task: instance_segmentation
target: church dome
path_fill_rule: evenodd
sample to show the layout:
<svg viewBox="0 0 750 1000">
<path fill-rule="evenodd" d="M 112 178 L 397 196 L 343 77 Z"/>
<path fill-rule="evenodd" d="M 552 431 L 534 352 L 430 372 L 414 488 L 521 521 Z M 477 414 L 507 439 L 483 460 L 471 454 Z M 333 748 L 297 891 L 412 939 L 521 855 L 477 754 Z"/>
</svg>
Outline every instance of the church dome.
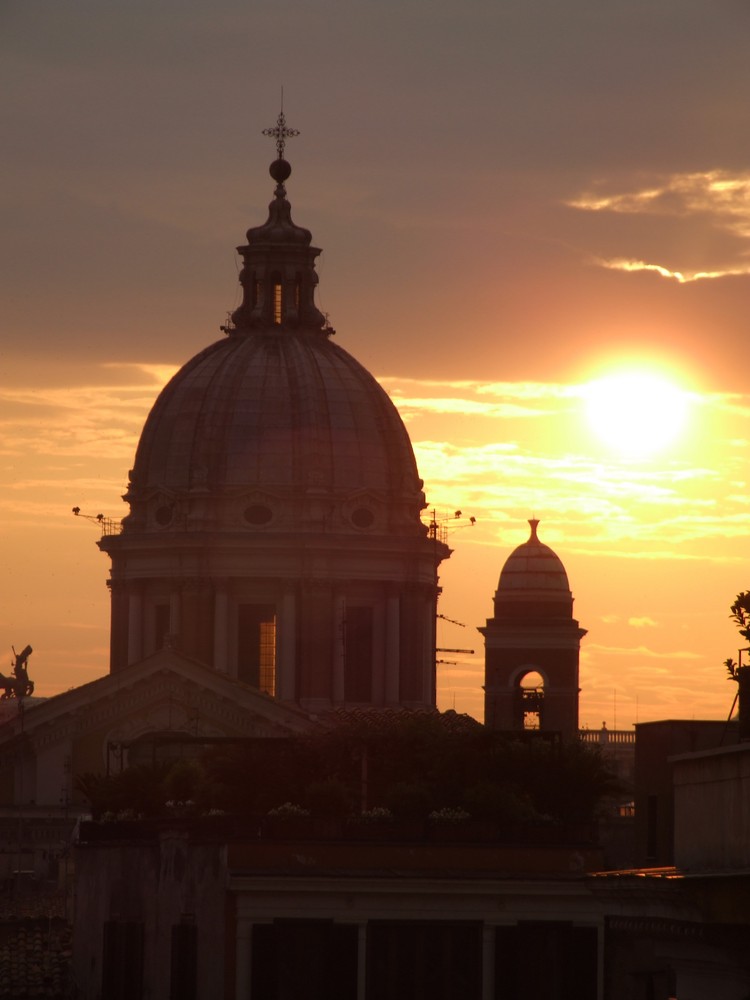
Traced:
<svg viewBox="0 0 750 1000">
<path fill-rule="evenodd" d="M 244 297 L 225 330 L 227 338 L 206 348 L 177 373 L 157 400 L 143 429 L 126 498 L 132 507 L 124 528 L 160 531 L 178 528 L 333 531 L 423 535 L 426 531 L 420 519 L 424 498 L 410 441 L 398 411 L 384 390 L 362 365 L 331 340 L 333 331 L 314 303 L 315 257 L 321 252 L 311 245 L 311 233 L 293 222 L 284 184 L 292 169 L 285 160 L 275 160 L 270 171 L 277 184 L 266 222 L 247 231 L 247 245 L 237 248 L 244 261 L 240 276 Z"/>
<path fill-rule="evenodd" d="M 105 531 L 98 546 L 111 557 L 112 616 L 110 670 L 123 670 L 166 647 L 273 697 L 316 714 L 337 706 L 432 708 L 435 704 L 435 619 L 439 589 L 436 569 L 451 551 L 421 520 L 425 499 L 408 433 L 390 397 L 363 366 L 332 340 L 334 331 L 315 303 L 317 249 L 308 230 L 294 223 L 284 184 L 292 170 L 283 156 L 285 139 L 297 132 L 286 127 L 283 111 L 267 134 L 275 137 L 278 156 L 269 169 L 276 186 L 265 223 L 247 230 L 240 273 L 242 300 L 223 329 L 226 336 L 189 360 L 163 389 L 144 425 L 124 499 L 131 507 L 119 531 Z"/>
<path fill-rule="evenodd" d="M 265 223 L 249 228 L 240 247 L 242 300 L 223 329 L 226 336 L 189 360 L 162 391 L 144 425 L 124 499 L 131 507 L 119 531 L 106 531 L 98 544 L 111 558 L 111 671 L 126 669 L 167 645 L 195 661 L 281 700 L 316 713 L 338 706 L 434 707 L 436 698 L 434 638 L 439 564 L 451 551 L 421 520 L 425 499 L 409 437 L 393 401 L 367 370 L 332 340 L 334 332 L 315 303 L 317 249 L 308 230 L 294 223 L 284 184 L 292 170 L 283 156 L 285 139 L 292 134 L 281 111 L 275 128 L 263 132 L 276 138 L 278 156 L 269 169 L 276 186 Z"/>
<path fill-rule="evenodd" d="M 131 477 L 131 500 L 155 501 L 154 516 L 166 522 L 166 506 L 177 497 L 199 492 L 240 498 L 245 491 L 253 491 L 239 517 L 262 519 L 262 506 L 272 513 L 278 502 L 326 497 L 341 508 L 337 514 L 366 528 L 367 510 L 376 518 L 375 506 L 397 502 L 410 504 L 416 517 L 423 503 L 421 485 L 409 438 L 394 403 L 364 367 L 322 333 L 270 329 L 231 334 L 190 360 L 161 392 L 143 429 Z"/>
<path fill-rule="evenodd" d="M 572 614 L 572 596 L 566 571 L 560 559 L 551 548 L 539 540 L 537 532 L 539 521 L 534 519 L 529 521 L 531 531 L 529 539 L 513 551 L 502 568 L 495 597 L 495 617 L 533 617 L 538 616 L 546 618 L 562 616 L 570 618 Z"/>
</svg>

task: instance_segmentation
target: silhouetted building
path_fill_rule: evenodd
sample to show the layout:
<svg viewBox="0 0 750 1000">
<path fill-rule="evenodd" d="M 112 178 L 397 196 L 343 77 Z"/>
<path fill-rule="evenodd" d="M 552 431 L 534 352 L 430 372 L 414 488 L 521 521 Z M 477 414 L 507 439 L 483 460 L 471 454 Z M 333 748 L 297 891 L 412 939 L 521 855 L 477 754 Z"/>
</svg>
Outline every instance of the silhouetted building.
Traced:
<svg viewBox="0 0 750 1000">
<path fill-rule="evenodd" d="M 266 223 L 247 231 L 247 245 L 241 246 L 243 300 L 222 340 L 206 348 L 179 371 L 159 396 L 143 429 L 125 498 L 131 507 L 119 533 L 104 534 L 99 544 L 112 560 L 111 671 L 118 671 L 160 650 L 166 638 L 186 656 L 282 700 L 316 711 L 340 704 L 426 706 L 435 705 L 434 639 L 438 565 L 450 551 L 419 519 L 425 500 L 409 437 L 393 402 L 366 369 L 332 341 L 333 331 L 314 304 L 316 249 L 309 232 L 293 223 L 284 185 L 292 169 L 280 158 L 269 168 L 276 186 Z"/>
<path fill-rule="evenodd" d="M 60 837 L 59 814 L 84 801 L 75 777 L 115 772 L 219 742 L 303 736 L 333 720 L 339 710 L 434 709 L 437 571 L 451 550 L 419 518 L 425 502 L 409 438 L 394 405 L 368 372 L 331 340 L 333 332 L 314 303 L 316 255 L 309 232 L 294 224 L 284 185 L 291 169 L 281 157 L 270 168 L 276 187 L 266 223 L 248 231 L 240 280 L 244 294 L 225 335 L 186 364 L 162 392 L 144 426 L 125 498 L 131 507 L 120 531 L 105 524 L 100 546 L 111 558 L 112 619 L 110 673 L 14 715 L 0 732 L 2 802 L 17 807 L 18 825 L 3 820 L 19 856 L 38 862 L 24 841 L 23 824 L 40 803 L 59 806 L 50 822 L 26 826 L 35 837 Z M 266 817 L 202 816 L 187 820 L 164 811 L 157 821 L 84 824 L 76 853 L 76 984 L 82 1000 L 205 1000 L 582 1000 L 662 1000 L 708 996 L 713 1000 L 740 1000 L 745 954 L 733 936 L 744 921 L 712 891 L 696 893 L 680 871 L 602 873 L 603 855 L 590 830 L 571 832 L 544 821 L 524 831 L 424 821 L 421 832 L 366 824 L 363 814 L 337 824 L 271 828 Z M 486 724 L 496 730 L 577 738 L 581 629 L 563 563 L 538 537 L 533 519 L 530 538 L 508 557 L 484 634 Z M 746 798 L 746 761 L 741 753 L 720 758 L 716 780 L 731 777 L 735 791 L 715 807 L 728 820 Z M 682 768 L 680 817 L 724 794 L 700 787 L 705 761 Z M 701 859 L 719 856 L 704 823 Z M 622 737 L 615 755 L 624 769 L 633 742 Z M 748 861 L 742 843 L 733 842 L 733 858 Z M 365 788 L 367 761 L 358 758 Z"/>
<path fill-rule="evenodd" d="M 736 744 L 738 739 L 738 725 L 716 720 L 681 720 L 677 719 L 636 724 L 635 761 L 635 859 L 637 865 L 664 866 L 674 864 L 675 817 L 673 759 L 679 755 Z"/>
<path fill-rule="evenodd" d="M 537 537 L 538 520 L 530 520 L 531 532 L 529 539 L 513 551 L 503 566 L 494 600 L 494 615 L 480 631 L 485 636 L 485 724 L 495 729 L 520 731 L 530 729 L 560 733 L 564 739 L 574 739 L 578 732 L 579 664 L 580 641 L 586 632 L 573 617 L 573 600 L 564 566 L 558 556 Z"/>
</svg>

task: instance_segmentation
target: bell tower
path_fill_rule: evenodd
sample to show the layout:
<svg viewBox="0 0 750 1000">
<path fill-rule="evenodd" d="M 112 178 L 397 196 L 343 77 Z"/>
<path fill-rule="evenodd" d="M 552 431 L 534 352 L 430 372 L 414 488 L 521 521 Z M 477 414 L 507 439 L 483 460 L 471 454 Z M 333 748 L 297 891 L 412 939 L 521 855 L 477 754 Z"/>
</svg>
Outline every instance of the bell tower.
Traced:
<svg viewBox="0 0 750 1000">
<path fill-rule="evenodd" d="M 563 739 L 574 739 L 578 730 L 579 663 L 580 642 L 586 632 L 573 617 L 573 600 L 564 566 L 558 556 L 537 538 L 538 520 L 532 518 L 530 538 L 513 551 L 503 566 L 494 600 L 494 615 L 480 631 L 485 638 L 485 724 L 492 729 L 508 731 L 530 729 L 559 732 Z"/>
</svg>

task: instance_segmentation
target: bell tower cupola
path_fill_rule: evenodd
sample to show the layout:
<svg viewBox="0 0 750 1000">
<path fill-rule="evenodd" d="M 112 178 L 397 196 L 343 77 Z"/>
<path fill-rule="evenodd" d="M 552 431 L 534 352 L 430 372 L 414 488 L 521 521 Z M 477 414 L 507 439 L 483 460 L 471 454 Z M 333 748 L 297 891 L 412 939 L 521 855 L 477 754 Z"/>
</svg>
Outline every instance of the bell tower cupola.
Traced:
<svg viewBox="0 0 750 1000">
<path fill-rule="evenodd" d="M 503 566 L 494 598 L 494 614 L 479 631 L 485 636 L 485 722 L 490 728 L 507 731 L 533 729 L 559 732 L 564 739 L 575 739 L 578 729 L 579 666 L 580 642 L 586 632 L 573 617 L 573 600 L 566 571 L 559 557 L 538 538 L 538 520 L 532 518 L 530 538 L 513 551 Z"/>
</svg>

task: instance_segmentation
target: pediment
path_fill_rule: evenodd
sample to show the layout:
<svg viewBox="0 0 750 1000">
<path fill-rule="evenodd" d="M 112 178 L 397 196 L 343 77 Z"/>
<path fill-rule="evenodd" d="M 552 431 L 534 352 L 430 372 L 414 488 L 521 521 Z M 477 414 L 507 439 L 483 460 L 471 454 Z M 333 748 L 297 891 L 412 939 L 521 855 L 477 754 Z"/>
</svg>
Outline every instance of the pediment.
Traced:
<svg viewBox="0 0 750 1000">
<path fill-rule="evenodd" d="M 131 741 L 149 733 L 173 731 L 203 737 L 281 737 L 301 734 L 316 729 L 316 724 L 299 708 L 278 701 L 250 686 L 169 649 L 163 649 L 142 661 L 34 705 L 23 714 L 23 733 L 39 748 L 90 733 L 103 733 L 110 742 Z M 19 717 L 0 728 L 0 744 L 20 734 L 21 721 Z"/>
</svg>

